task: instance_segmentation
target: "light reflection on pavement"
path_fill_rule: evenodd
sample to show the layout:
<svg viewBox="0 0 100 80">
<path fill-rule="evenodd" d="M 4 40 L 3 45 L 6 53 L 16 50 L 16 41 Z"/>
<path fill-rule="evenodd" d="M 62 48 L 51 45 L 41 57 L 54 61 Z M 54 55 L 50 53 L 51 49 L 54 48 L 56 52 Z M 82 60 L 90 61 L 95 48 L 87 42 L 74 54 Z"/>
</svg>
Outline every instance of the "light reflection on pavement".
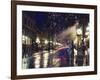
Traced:
<svg viewBox="0 0 100 80">
<path fill-rule="evenodd" d="M 42 59 L 42 67 L 46 68 L 47 66 L 48 68 L 48 61 L 49 59 L 49 63 L 51 59 L 48 58 L 53 55 L 54 53 L 55 55 L 55 50 L 50 50 L 50 52 L 45 50 L 46 51 L 38 52 L 39 53 L 34 53 L 33 57 L 35 60 L 34 61 L 35 65 L 34 63 L 35 67 L 36 68 L 40 68 L 41 62 Z M 52 63 L 57 60 L 54 60 L 55 61 L 52 60 L 53 62 L 50 63 L 50 65 L 54 64 Z M 51 57 L 52 59 L 53 59 L 53 57 Z M 42 56 L 43 56 L 43 57 L 42 58 Z"/>
<path fill-rule="evenodd" d="M 26 64 L 27 63 L 24 64 L 23 62 L 23 69 L 24 69 L 31 68 L 29 67 L 26 66 L 30 63 L 30 65 L 31 63 L 33 67 L 31 67 L 32 68 L 42 68 L 55 67 L 60 67 L 63 62 L 64 64 L 64 60 L 62 62 L 61 60 L 61 56 L 57 56 L 59 55 L 59 51 L 58 53 L 59 50 L 53 50 L 47 51 L 49 50 L 43 50 L 45 51 L 41 51 L 34 53 L 33 54 L 31 57 L 27 57 L 28 58 L 23 60 L 28 63 Z M 77 62 L 76 64 L 77 57 L 78 53 L 77 55 L 77 50 L 74 49 L 74 53 L 73 62 L 73 66 L 78 66 Z M 88 65 L 87 63 L 86 65 L 86 59 L 84 58 L 83 62 L 83 66 Z M 30 58 L 31 58 L 32 62 L 32 64 L 31 61 L 29 62 L 26 61 Z M 85 55 L 87 56 L 88 55 L 87 51 L 85 51 Z M 69 66 L 71 66 L 70 63 Z M 66 66 L 68 65 L 63 65 Z M 62 58 L 64 59 L 66 58 Z"/>
</svg>

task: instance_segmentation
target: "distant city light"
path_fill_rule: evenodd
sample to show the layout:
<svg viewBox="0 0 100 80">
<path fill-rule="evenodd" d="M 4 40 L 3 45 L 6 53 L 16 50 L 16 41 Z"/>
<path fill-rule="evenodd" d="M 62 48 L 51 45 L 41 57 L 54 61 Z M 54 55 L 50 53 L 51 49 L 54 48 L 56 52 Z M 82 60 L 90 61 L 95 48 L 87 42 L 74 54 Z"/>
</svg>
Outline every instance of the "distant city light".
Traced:
<svg viewBox="0 0 100 80">
<path fill-rule="evenodd" d="M 50 41 L 51 44 L 53 41 Z"/>
<path fill-rule="evenodd" d="M 22 38 L 23 42 L 25 40 L 25 36 L 23 34 Z"/>
<path fill-rule="evenodd" d="M 39 37 L 38 36 L 36 39 L 36 43 L 38 43 L 39 45 L 40 41 Z"/>
<path fill-rule="evenodd" d="M 48 40 L 45 39 L 44 43 L 47 44 L 48 44 Z"/>
</svg>

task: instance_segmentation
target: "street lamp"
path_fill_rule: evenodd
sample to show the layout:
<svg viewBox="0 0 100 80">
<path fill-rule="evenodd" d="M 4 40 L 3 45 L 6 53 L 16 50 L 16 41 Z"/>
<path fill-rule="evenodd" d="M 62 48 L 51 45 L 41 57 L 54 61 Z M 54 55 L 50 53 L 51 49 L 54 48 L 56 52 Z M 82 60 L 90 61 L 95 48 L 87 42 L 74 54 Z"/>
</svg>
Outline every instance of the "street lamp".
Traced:
<svg viewBox="0 0 100 80">
<path fill-rule="evenodd" d="M 79 47 L 81 42 L 82 34 L 82 29 L 80 28 L 78 29 L 77 29 L 76 33 L 77 31 L 77 47 Z"/>
<path fill-rule="evenodd" d="M 47 44 L 48 44 L 48 40 L 45 39 L 44 43 Z"/>
<path fill-rule="evenodd" d="M 40 41 L 39 37 L 38 36 L 36 39 L 36 43 L 38 43 L 39 45 Z"/>
<path fill-rule="evenodd" d="M 77 35 L 82 35 L 82 31 L 80 27 L 78 30 L 77 28 Z"/>
</svg>

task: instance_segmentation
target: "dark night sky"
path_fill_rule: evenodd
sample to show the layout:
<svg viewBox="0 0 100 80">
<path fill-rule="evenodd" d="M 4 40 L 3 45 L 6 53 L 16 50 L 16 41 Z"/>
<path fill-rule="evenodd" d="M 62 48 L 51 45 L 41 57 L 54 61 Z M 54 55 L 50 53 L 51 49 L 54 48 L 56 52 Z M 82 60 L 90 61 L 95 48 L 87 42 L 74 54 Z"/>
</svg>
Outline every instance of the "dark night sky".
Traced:
<svg viewBox="0 0 100 80">
<path fill-rule="evenodd" d="M 69 27 L 70 26 L 71 26 L 77 21 L 79 21 L 79 24 L 83 26 L 87 26 L 89 21 L 89 14 L 84 14 L 70 13 L 62 13 L 48 12 L 39 12 L 27 11 L 23 11 L 23 14 L 28 16 L 29 17 L 34 21 L 35 21 L 36 25 L 39 30 L 43 32 L 47 31 L 51 31 L 50 30 L 54 32 L 55 29 L 57 33 L 58 32 L 63 30 Z"/>
</svg>

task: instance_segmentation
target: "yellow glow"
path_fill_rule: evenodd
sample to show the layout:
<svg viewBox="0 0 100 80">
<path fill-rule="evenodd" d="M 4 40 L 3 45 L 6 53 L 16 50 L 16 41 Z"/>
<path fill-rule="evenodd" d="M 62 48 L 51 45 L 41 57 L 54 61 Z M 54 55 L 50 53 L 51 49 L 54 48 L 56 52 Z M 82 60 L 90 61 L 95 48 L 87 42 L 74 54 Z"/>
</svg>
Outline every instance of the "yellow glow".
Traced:
<svg viewBox="0 0 100 80">
<path fill-rule="evenodd" d="M 62 44 L 57 42 L 56 41 L 56 45 L 62 46 Z"/>
<path fill-rule="evenodd" d="M 80 35 L 82 34 L 82 30 L 80 29 L 81 28 L 77 29 L 77 34 Z"/>
<path fill-rule="evenodd" d="M 74 41 L 74 44 L 77 44 L 78 38 L 77 40 L 77 36 Z"/>
<path fill-rule="evenodd" d="M 23 34 L 22 39 L 23 40 L 25 40 L 25 36 Z"/>
<path fill-rule="evenodd" d="M 53 41 L 50 41 L 51 44 Z"/>
<path fill-rule="evenodd" d="M 38 36 L 36 39 L 36 43 L 40 43 L 40 40 Z"/>
<path fill-rule="evenodd" d="M 48 44 L 48 41 L 46 40 L 43 42 L 46 44 Z"/>
<path fill-rule="evenodd" d="M 44 59 L 48 59 L 48 55 L 50 54 L 46 53 L 44 55 Z"/>
<path fill-rule="evenodd" d="M 31 44 L 31 38 L 25 35 L 22 35 L 22 43 L 25 44 Z"/>
</svg>

